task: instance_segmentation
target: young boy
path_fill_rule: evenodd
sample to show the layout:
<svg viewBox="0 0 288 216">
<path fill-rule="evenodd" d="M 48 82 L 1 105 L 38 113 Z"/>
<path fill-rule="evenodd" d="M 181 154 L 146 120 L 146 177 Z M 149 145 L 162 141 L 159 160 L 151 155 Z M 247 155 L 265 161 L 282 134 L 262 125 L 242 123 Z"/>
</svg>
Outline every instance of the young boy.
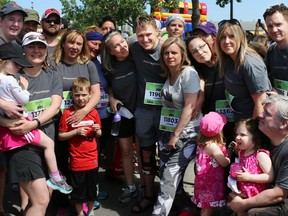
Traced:
<svg viewBox="0 0 288 216">
<path fill-rule="evenodd" d="M 100 118 L 95 108 L 89 113 L 86 116 L 81 122 L 76 125 L 74 124 L 67 124 L 66 120 L 71 114 L 71 113 L 83 108 L 88 103 L 91 96 L 91 91 L 90 82 L 85 77 L 78 77 L 73 83 L 71 91 L 74 102 L 74 106 L 64 111 L 60 120 L 59 131 L 59 140 L 68 140 L 69 145 L 70 159 L 69 169 L 71 170 L 71 183 L 73 186 L 73 191 L 71 194 L 71 199 L 75 206 L 78 216 L 84 216 L 82 204 L 87 202 L 88 206 L 88 211 L 87 216 L 94 216 L 93 207 L 94 201 L 97 197 L 98 171 L 98 154 L 96 138 L 102 135 Z"/>
</svg>

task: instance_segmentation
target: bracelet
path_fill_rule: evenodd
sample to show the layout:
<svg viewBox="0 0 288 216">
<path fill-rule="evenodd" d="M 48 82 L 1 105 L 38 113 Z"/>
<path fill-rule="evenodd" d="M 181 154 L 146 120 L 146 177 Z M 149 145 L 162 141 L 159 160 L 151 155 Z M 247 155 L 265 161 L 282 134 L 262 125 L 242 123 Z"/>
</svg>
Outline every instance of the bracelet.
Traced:
<svg viewBox="0 0 288 216">
<path fill-rule="evenodd" d="M 41 123 L 39 119 L 35 118 L 34 120 L 37 122 L 37 127 L 38 129 L 41 125 Z"/>
</svg>

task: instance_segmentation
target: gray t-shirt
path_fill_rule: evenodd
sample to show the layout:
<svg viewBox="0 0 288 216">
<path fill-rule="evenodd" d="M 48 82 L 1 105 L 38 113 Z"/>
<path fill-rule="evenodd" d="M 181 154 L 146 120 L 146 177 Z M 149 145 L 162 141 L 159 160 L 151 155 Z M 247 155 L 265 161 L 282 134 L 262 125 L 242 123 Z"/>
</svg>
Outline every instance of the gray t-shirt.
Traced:
<svg viewBox="0 0 288 216">
<path fill-rule="evenodd" d="M 254 106 L 254 102 L 251 95 L 254 94 L 264 92 L 271 90 L 271 86 L 270 82 L 268 78 L 267 71 L 266 67 L 263 61 L 260 57 L 250 55 L 246 53 L 244 65 L 240 68 L 238 72 L 235 69 L 235 63 L 231 60 L 227 65 L 225 69 L 224 81 L 225 89 L 230 95 L 228 100 L 230 101 L 232 110 L 234 111 L 235 121 L 239 121 L 241 119 L 251 118 L 253 114 Z"/>
<path fill-rule="evenodd" d="M 271 156 L 273 168 L 275 176 L 275 183 L 286 190 L 288 190 L 288 139 L 286 138 L 280 145 L 274 148 L 271 152 Z"/>
<path fill-rule="evenodd" d="M 288 46 L 282 49 L 281 50 L 277 44 L 278 43 L 273 43 L 269 48 L 266 58 L 266 63 L 269 75 L 271 79 L 272 84 L 277 90 L 279 94 L 283 95 L 288 96 Z"/>
<path fill-rule="evenodd" d="M 197 93 L 200 89 L 200 79 L 198 74 L 194 68 L 190 66 L 186 66 L 179 76 L 174 84 L 175 85 L 170 85 L 169 82 L 169 76 L 167 79 L 163 87 L 162 92 L 162 103 L 164 107 L 172 108 L 177 109 L 182 111 L 185 104 L 184 98 L 184 94 L 187 93 Z M 194 127 L 198 125 L 199 125 L 199 119 L 194 121 L 190 121 L 186 127 L 184 128 Z"/>
<path fill-rule="evenodd" d="M 94 63 L 90 61 L 89 62 L 88 64 L 80 64 L 76 63 L 71 65 L 64 62 L 63 61 L 56 65 L 54 61 L 51 61 L 51 67 L 61 74 L 63 81 L 63 91 L 70 91 L 74 80 L 79 77 L 85 77 L 90 80 L 91 85 L 96 85 L 94 84 L 100 83 L 100 81 L 96 67 Z"/>
<path fill-rule="evenodd" d="M 156 107 L 157 106 L 144 104 L 144 99 L 146 84 L 146 82 L 159 83 L 163 84 L 165 82 L 166 78 L 160 76 L 161 72 L 160 65 L 160 52 L 161 48 L 159 43 L 154 51 L 149 51 L 145 50 L 139 45 L 138 41 L 135 41 L 130 47 L 130 51 L 133 57 L 134 62 L 136 66 L 137 78 L 137 106 L 148 109 L 155 109 Z"/>
<path fill-rule="evenodd" d="M 62 97 L 63 92 L 62 83 L 62 79 L 59 73 L 54 70 L 50 69 L 46 69 L 48 70 L 42 70 L 40 74 L 38 76 L 34 77 L 29 76 L 25 74 L 23 70 L 19 70 L 19 74 L 27 79 L 29 83 L 27 91 L 28 90 L 30 93 L 30 97 L 29 102 L 38 100 L 40 99 L 49 98 L 53 95 L 58 95 Z M 53 121 L 50 122 L 42 126 L 41 128 L 50 138 L 54 140 L 55 136 L 55 129 Z M 39 106 L 41 106 L 41 103 L 39 103 Z M 37 107 L 40 109 L 42 108 Z"/>
</svg>

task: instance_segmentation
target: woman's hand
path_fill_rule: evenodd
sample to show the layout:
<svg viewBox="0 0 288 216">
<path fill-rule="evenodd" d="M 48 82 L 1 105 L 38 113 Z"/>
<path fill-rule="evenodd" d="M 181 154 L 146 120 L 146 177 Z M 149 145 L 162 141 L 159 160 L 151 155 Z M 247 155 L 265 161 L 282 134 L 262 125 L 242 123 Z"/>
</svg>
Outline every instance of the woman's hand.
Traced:
<svg viewBox="0 0 288 216">
<path fill-rule="evenodd" d="M 113 111 L 114 112 L 118 112 L 117 105 L 118 104 L 120 103 L 122 105 L 124 104 L 119 100 L 118 100 L 113 97 L 113 100 L 112 97 L 110 97 L 110 105 Z"/>
<path fill-rule="evenodd" d="M 71 113 L 69 117 L 68 117 L 66 122 L 68 123 L 66 124 L 77 124 L 89 113 L 84 109 L 86 108 L 83 108 L 76 111 L 72 112 Z"/>
<path fill-rule="evenodd" d="M 13 124 L 16 126 L 14 126 L 9 128 L 12 133 L 18 135 L 22 135 L 26 134 L 37 127 L 37 122 L 35 121 L 30 121 L 23 118 L 22 118 Z"/>
<path fill-rule="evenodd" d="M 168 147 L 166 148 L 170 151 L 172 151 L 176 149 L 176 144 L 179 138 L 180 137 L 178 137 L 174 135 L 173 134 L 170 138 L 170 139 L 166 146 Z"/>
</svg>

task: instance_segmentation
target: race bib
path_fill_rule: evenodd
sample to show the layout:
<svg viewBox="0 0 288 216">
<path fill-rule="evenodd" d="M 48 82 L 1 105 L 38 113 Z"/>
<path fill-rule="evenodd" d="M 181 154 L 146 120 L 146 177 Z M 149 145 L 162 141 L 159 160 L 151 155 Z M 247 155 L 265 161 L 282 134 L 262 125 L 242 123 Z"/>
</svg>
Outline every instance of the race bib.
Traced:
<svg viewBox="0 0 288 216">
<path fill-rule="evenodd" d="M 104 108 L 108 106 L 109 104 L 109 98 L 107 93 L 106 92 L 104 87 L 100 87 L 101 94 L 100 98 L 100 102 L 97 104 L 96 108 Z"/>
<path fill-rule="evenodd" d="M 37 100 L 31 101 L 28 102 L 25 106 L 26 111 L 28 114 L 28 118 L 30 119 L 34 119 L 41 115 L 46 109 L 48 107 L 51 105 L 51 98 L 49 97 L 50 98 L 45 98 Z"/>
<path fill-rule="evenodd" d="M 163 84 L 147 82 L 146 84 L 144 100 L 144 104 L 155 105 L 160 106 L 162 105 L 161 98 L 161 92 L 163 85 Z"/>
<path fill-rule="evenodd" d="M 274 80 L 274 88 L 277 90 L 278 94 L 286 96 L 288 95 L 288 82 L 283 80 L 275 79 Z"/>
<path fill-rule="evenodd" d="M 63 98 L 61 106 L 61 111 L 65 110 L 69 108 L 74 105 L 74 102 L 71 96 L 71 91 L 63 91 Z"/>
<path fill-rule="evenodd" d="M 166 131 L 173 132 L 178 123 L 181 116 L 182 111 L 177 109 L 162 107 L 161 111 L 160 124 L 159 129 L 163 131 Z"/>
<path fill-rule="evenodd" d="M 226 116 L 228 122 L 233 122 L 235 121 L 234 114 L 231 109 L 227 100 L 217 100 L 215 103 L 215 111 L 220 114 L 222 114 Z"/>
</svg>

